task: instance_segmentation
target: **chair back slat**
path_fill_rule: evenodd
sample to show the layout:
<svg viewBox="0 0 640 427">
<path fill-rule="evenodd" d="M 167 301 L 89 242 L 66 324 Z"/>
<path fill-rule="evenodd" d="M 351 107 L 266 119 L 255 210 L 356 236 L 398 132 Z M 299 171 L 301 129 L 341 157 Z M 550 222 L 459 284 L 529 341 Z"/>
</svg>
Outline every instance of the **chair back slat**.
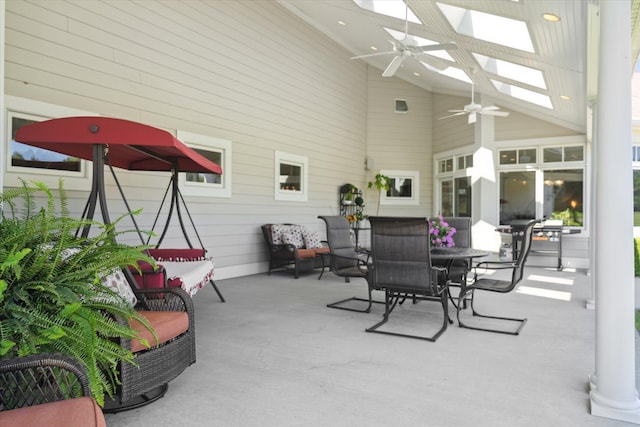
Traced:
<svg viewBox="0 0 640 427">
<path fill-rule="evenodd" d="M 433 295 L 439 294 L 438 282 L 431 280 L 432 270 L 430 255 L 429 232 L 429 224 L 426 218 L 392 217 L 370 217 L 372 235 L 371 236 L 371 251 L 372 265 L 370 269 L 370 279 L 373 287 L 377 288 L 417 290 Z"/>
<path fill-rule="evenodd" d="M 338 256 L 331 258 L 333 270 L 337 270 L 350 267 L 355 267 L 357 264 L 357 255 L 351 237 L 351 230 L 348 220 L 343 216 L 318 216 L 326 222 L 327 240 L 331 253 Z"/>
<path fill-rule="evenodd" d="M 522 280 L 524 272 L 525 263 L 530 251 L 532 243 L 532 238 L 535 225 L 542 222 L 542 219 L 532 220 L 524 226 L 521 246 L 512 275 L 512 287 Z"/>
<path fill-rule="evenodd" d="M 456 232 L 453 236 L 453 240 L 456 247 L 462 247 L 471 248 L 472 244 L 471 231 L 472 221 L 470 217 L 443 217 L 443 220 L 451 226 L 455 228 Z"/>
</svg>

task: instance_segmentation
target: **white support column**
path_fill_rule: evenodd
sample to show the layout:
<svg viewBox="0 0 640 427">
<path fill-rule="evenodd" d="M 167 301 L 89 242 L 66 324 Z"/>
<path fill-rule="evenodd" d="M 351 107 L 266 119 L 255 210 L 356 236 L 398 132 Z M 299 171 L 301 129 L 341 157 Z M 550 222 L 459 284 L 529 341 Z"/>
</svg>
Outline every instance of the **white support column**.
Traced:
<svg viewBox="0 0 640 427">
<path fill-rule="evenodd" d="M 591 414 L 640 424 L 640 404 L 635 383 L 634 277 L 633 254 L 631 240 L 633 233 L 633 192 L 630 142 L 631 138 L 631 31 L 630 0 L 601 0 L 600 5 L 600 47 L 598 89 L 598 116 L 596 154 L 597 158 L 596 189 L 596 240 L 598 244 L 595 251 L 596 297 L 596 330 L 595 375 L 591 379 Z"/>
<path fill-rule="evenodd" d="M 476 248 L 491 251 L 497 251 L 500 245 L 501 235 L 494 230 L 499 220 L 495 202 L 498 198 L 497 190 L 498 186 L 497 179 L 497 173 L 494 163 L 495 139 L 494 116 L 477 114 L 476 123 L 468 126 L 474 126 L 474 153 L 472 183 L 472 216 L 475 222 L 472 229 L 472 239 Z M 479 94 L 476 101 L 484 105 L 487 101 Z"/>
</svg>

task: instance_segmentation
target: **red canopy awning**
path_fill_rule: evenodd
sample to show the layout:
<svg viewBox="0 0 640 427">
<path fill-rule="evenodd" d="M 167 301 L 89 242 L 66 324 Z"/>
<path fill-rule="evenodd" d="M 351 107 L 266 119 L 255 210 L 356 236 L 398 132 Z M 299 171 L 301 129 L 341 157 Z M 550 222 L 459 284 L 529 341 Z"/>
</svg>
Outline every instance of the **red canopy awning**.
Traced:
<svg viewBox="0 0 640 427">
<path fill-rule="evenodd" d="M 17 131 L 15 141 L 87 160 L 93 160 L 93 146 L 97 144 L 107 146 L 109 162 L 116 167 L 129 170 L 158 171 L 169 171 L 176 167 L 179 172 L 196 172 L 222 174 L 221 167 L 190 148 L 166 131 L 139 123 L 121 119 L 102 117 L 69 117 L 49 120 L 24 126 Z"/>
</svg>

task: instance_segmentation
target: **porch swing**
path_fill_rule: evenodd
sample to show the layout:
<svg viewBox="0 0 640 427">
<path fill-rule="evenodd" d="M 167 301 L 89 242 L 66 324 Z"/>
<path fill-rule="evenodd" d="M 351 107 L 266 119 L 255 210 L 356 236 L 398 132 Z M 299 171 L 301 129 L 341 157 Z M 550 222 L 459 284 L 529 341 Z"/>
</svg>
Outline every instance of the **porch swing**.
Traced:
<svg viewBox="0 0 640 427">
<path fill-rule="evenodd" d="M 105 191 L 104 169 L 108 167 L 128 212 L 132 212 L 113 167 L 136 171 L 170 171 L 171 177 L 153 224 L 152 231 L 158 223 L 164 203 L 169 195 L 170 204 L 163 230 L 154 248 L 148 250 L 150 255 L 165 269 L 167 283 L 145 282 L 144 275 L 135 275 L 135 282 L 140 287 L 181 286 L 191 297 L 208 282 L 212 285 L 220 300 L 226 302 L 213 280 L 214 264 L 212 257 L 206 257 L 206 250 L 180 191 L 178 183 L 178 173 L 183 172 L 222 174 L 222 168 L 190 148 L 166 131 L 136 122 L 115 118 L 86 116 L 60 118 L 30 124 L 19 129 L 14 140 L 19 142 L 71 156 L 92 161 L 93 171 L 91 190 L 82 215 L 85 219 L 94 219 L 96 208 L 99 202 L 103 223 L 110 224 Z M 188 248 L 160 248 L 168 231 L 174 210 Z M 186 227 L 181 206 L 186 214 L 200 247 L 194 247 Z M 134 217 L 130 215 L 142 243 L 148 246 L 150 237 L 145 241 Z M 81 231 L 83 237 L 89 236 L 90 224 Z"/>
</svg>

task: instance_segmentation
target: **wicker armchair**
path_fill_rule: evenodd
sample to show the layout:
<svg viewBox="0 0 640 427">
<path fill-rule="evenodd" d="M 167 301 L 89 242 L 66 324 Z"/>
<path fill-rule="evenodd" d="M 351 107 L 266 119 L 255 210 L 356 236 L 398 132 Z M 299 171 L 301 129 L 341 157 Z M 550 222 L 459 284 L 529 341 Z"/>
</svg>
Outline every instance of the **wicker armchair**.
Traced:
<svg viewBox="0 0 640 427">
<path fill-rule="evenodd" d="M 11 359 L 0 360 L 0 424 L 4 427 L 18 427 L 45 424 L 50 427 L 102 427 L 107 426 L 101 410 L 91 396 L 85 367 L 79 361 L 69 356 L 57 353 L 47 353 Z"/>
<path fill-rule="evenodd" d="M 133 321 L 132 326 L 140 331 L 142 336 L 153 346 L 147 349 L 138 340 L 120 339 L 120 346 L 129 349 L 136 354 L 136 366 L 124 363 L 120 367 L 120 383 L 113 400 L 105 399 L 104 412 L 108 413 L 131 409 L 148 404 L 164 396 L 168 387 L 168 383 L 196 361 L 195 328 L 194 312 L 192 299 L 183 289 L 176 287 L 153 289 L 138 289 L 134 284 L 132 288 L 138 300 L 136 311 L 147 319 L 159 337 L 159 345 L 148 330 Z M 158 270 L 155 274 L 164 274 L 163 270 Z"/>
</svg>

